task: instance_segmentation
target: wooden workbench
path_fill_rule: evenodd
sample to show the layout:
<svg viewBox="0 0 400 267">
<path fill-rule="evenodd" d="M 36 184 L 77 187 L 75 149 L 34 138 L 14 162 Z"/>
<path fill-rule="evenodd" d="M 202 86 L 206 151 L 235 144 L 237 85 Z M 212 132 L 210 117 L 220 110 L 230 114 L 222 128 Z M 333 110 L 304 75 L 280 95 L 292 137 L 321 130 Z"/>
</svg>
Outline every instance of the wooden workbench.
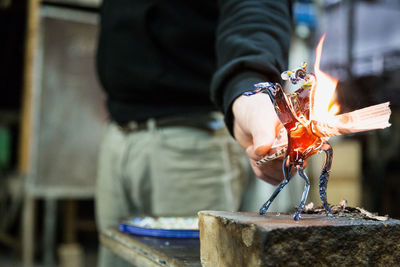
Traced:
<svg viewBox="0 0 400 267">
<path fill-rule="evenodd" d="M 116 228 L 112 228 L 112 227 L 101 233 L 100 238 L 100 243 L 130 263 L 135 266 L 171 266 L 176 267 L 197 266 L 201 266 L 200 259 L 200 241 L 197 239 L 185 239 L 163 238 L 149 237 L 126 234 L 121 232 Z"/>
</svg>

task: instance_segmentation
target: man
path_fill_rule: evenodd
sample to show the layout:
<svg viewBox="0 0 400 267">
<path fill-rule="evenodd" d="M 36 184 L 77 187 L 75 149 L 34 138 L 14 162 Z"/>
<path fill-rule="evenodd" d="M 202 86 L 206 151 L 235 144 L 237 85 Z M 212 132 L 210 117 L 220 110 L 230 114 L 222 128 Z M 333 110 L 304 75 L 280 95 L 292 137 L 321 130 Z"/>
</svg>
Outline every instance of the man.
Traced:
<svg viewBox="0 0 400 267">
<path fill-rule="evenodd" d="M 197 211 L 207 209 L 238 210 L 246 178 L 246 167 L 248 163 L 243 157 L 242 149 L 234 143 L 229 131 L 246 151 L 254 171 L 257 176 L 272 184 L 278 184 L 282 179 L 281 164 L 278 160 L 260 167 L 254 163 L 268 152 L 275 138 L 279 122 L 267 95 L 261 94 L 246 98 L 240 94 L 252 88 L 252 84 L 263 81 L 279 82 L 280 72 L 286 69 L 290 32 L 290 1 L 232 0 L 222 1 L 104 0 L 101 12 L 101 28 L 98 51 L 98 69 L 101 82 L 108 96 L 107 105 L 110 114 L 111 122 L 102 145 L 96 199 L 97 222 L 100 230 L 117 223 L 120 218 L 142 214 L 179 216 L 184 215 L 195 215 Z M 103 249 L 100 254 L 100 266 L 116 266 L 119 260 Z M 223 127 L 218 110 L 223 111 L 228 131 Z"/>
</svg>

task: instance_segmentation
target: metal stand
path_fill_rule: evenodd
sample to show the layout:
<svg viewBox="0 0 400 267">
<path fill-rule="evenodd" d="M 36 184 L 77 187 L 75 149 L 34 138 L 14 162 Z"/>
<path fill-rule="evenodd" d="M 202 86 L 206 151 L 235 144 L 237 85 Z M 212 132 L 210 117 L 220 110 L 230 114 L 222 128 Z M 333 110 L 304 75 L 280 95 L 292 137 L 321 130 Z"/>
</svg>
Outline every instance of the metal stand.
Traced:
<svg viewBox="0 0 400 267">
<path fill-rule="evenodd" d="M 54 247 L 55 249 L 55 238 L 57 215 L 57 200 L 54 198 L 45 198 L 45 217 L 43 233 L 44 247 L 43 257 L 44 261 L 44 266 L 52 267 L 55 266 Z"/>
</svg>

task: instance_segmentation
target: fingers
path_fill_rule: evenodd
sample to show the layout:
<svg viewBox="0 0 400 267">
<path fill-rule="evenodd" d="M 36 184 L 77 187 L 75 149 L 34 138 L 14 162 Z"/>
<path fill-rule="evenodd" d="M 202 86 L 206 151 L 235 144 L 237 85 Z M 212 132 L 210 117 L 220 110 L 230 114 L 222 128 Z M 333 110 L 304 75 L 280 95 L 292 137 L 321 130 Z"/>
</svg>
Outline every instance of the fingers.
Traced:
<svg viewBox="0 0 400 267">
<path fill-rule="evenodd" d="M 251 135 L 245 132 L 245 131 L 235 120 L 234 124 L 233 129 L 234 136 L 236 140 L 242 148 L 246 149 L 248 147 L 252 145 L 252 142 Z"/>
<path fill-rule="evenodd" d="M 277 133 L 277 131 L 280 127 L 280 122 L 276 114 L 272 104 L 269 98 L 266 94 L 258 94 L 250 97 L 242 96 L 238 97 L 233 104 L 232 110 L 234 115 L 234 135 L 239 144 L 245 149 L 247 154 L 249 157 L 252 168 L 256 176 L 269 183 L 277 186 L 283 179 L 282 166 L 282 160 L 276 160 L 260 165 L 255 164 L 259 160 L 269 152 L 275 140 Z"/>
<path fill-rule="evenodd" d="M 256 165 L 255 161 L 251 160 L 250 159 L 251 166 L 256 176 L 265 181 L 275 186 L 280 184 L 283 180 L 284 179 L 282 169 L 282 160 L 276 160 L 260 165 Z"/>
<path fill-rule="evenodd" d="M 266 155 L 271 148 L 275 140 L 275 133 L 274 129 L 266 128 L 261 128 L 259 129 L 254 131 L 253 134 L 253 143 L 254 153 L 258 156 L 262 156 Z"/>
<path fill-rule="evenodd" d="M 246 149 L 246 152 L 250 160 L 251 168 L 252 166 L 253 171 L 257 177 L 273 185 L 277 185 L 282 182 L 283 178 L 283 174 L 282 169 L 283 160 L 282 159 L 278 159 L 259 165 L 255 163 L 263 157 L 261 157 L 255 154 L 253 146 L 251 146 Z"/>
<path fill-rule="evenodd" d="M 280 122 L 276 115 L 275 111 L 269 97 L 265 94 L 258 94 L 250 97 L 242 96 L 238 97 L 235 101 L 232 109 L 234 116 L 234 136 L 241 146 L 245 149 L 251 145 L 253 145 L 256 154 L 261 156 L 266 154 L 271 147 L 275 139 L 277 131 L 276 131 L 280 126 Z"/>
</svg>

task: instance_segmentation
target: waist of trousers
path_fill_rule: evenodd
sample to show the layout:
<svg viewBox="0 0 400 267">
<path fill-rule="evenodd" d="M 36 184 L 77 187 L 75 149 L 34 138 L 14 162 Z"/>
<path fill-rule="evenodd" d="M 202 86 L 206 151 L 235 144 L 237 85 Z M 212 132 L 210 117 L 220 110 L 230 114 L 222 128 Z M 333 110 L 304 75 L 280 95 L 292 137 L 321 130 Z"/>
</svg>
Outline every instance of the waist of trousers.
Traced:
<svg viewBox="0 0 400 267">
<path fill-rule="evenodd" d="M 222 115 L 218 115 L 214 112 L 209 112 L 211 113 L 188 115 L 186 116 L 176 116 L 156 118 L 150 118 L 146 120 L 142 121 L 131 121 L 124 123 L 116 123 L 120 131 L 127 133 L 144 130 L 148 130 L 152 124 L 154 128 L 177 127 L 186 127 L 198 129 L 212 132 L 221 129 L 225 126 Z"/>
</svg>

